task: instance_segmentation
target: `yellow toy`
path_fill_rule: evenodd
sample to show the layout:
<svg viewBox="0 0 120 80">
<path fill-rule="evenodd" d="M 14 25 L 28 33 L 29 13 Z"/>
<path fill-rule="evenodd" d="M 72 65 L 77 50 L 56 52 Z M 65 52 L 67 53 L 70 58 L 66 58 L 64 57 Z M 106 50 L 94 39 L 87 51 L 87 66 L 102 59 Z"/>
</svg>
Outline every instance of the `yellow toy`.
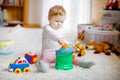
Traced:
<svg viewBox="0 0 120 80">
<path fill-rule="evenodd" d="M 76 52 L 78 56 L 84 56 L 86 53 L 85 49 L 83 45 L 82 46 L 78 40 L 76 43 L 77 44 L 72 47 L 75 49 L 75 54 Z"/>
<path fill-rule="evenodd" d="M 0 55 L 3 54 L 3 55 L 10 54 L 14 52 L 13 49 L 14 41 L 12 40 L 0 40 Z"/>
</svg>

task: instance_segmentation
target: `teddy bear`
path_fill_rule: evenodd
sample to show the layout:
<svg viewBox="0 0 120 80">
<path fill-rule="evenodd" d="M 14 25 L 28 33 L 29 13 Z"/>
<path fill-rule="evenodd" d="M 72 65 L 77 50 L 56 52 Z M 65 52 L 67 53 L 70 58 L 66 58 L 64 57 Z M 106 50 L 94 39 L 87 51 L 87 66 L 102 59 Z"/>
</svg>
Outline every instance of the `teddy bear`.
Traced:
<svg viewBox="0 0 120 80">
<path fill-rule="evenodd" d="M 83 29 L 83 31 L 78 33 L 78 39 L 80 40 L 84 40 L 85 35 L 85 31 Z"/>
<path fill-rule="evenodd" d="M 83 45 L 82 46 L 78 40 L 75 45 L 71 46 L 73 47 L 74 50 L 75 48 L 75 53 L 77 53 L 77 56 L 84 56 L 86 54 L 85 49 L 85 47 Z"/>
<path fill-rule="evenodd" d="M 101 53 L 102 52 L 107 55 L 111 55 L 111 52 L 115 53 L 116 55 L 120 55 L 120 53 L 117 51 L 115 46 L 111 43 L 106 41 L 102 41 L 97 43 L 93 41 L 89 41 L 91 42 L 86 43 L 86 49 L 95 50 L 94 53 L 97 54 Z"/>
</svg>

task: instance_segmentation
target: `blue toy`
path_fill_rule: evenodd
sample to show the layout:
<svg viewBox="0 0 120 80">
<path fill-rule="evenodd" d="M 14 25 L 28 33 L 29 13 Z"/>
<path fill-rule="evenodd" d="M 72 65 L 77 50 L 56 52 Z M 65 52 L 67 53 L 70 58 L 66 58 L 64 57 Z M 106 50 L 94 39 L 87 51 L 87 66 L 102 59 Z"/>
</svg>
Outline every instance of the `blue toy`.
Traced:
<svg viewBox="0 0 120 80">
<path fill-rule="evenodd" d="M 9 65 L 9 71 L 12 72 L 16 73 L 17 74 L 21 73 L 22 71 L 26 73 L 29 72 L 30 72 L 30 67 L 29 69 L 30 65 L 26 59 L 24 58 L 17 57 L 19 58 L 14 61 L 16 62 L 11 62 Z"/>
<path fill-rule="evenodd" d="M 0 26 L 7 26 L 8 24 L 9 23 L 4 22 L 4 17 L 3 12 L 0 6 Z"/>
</svg>

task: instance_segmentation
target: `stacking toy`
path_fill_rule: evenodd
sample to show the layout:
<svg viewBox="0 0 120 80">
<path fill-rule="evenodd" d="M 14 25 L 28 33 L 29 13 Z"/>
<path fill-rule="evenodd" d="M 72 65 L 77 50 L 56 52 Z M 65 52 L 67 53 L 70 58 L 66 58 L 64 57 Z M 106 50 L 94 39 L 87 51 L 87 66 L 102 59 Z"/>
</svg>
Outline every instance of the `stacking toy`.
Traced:
<svg viewBox="0 0 120 80">
<path fill-rule="evenodd" d="M 72 59 L 72 55 L 74 51 L 72 48 L 68 47 L 68 46 L 69 45 L 66 44 L 62 45 L 62 47 L 58 50 L 56 50 L 56 61 L 55 68 L 58 70 L 69 70 L 73 68 Z"/>
<path fill-rule="evenodd" d="M 8 54 L 14 53 L 13 52 L 13 47 L 14 41 L 12 40 L 0 40 L 0 54 L 5 54 L 3 55 Z"/>
</svg>

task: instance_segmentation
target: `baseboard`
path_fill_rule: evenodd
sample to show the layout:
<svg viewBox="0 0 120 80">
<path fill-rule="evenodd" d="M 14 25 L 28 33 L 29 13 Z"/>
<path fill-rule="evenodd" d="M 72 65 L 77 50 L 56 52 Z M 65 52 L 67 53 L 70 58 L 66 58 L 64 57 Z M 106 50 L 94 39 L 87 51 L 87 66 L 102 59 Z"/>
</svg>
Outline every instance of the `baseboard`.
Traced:
<svg viewBox="0 0 120 80">
<path fill-rule="evenodd" d="M 23 27 L 27 28 L 41 28 L 43 27 L 39 24 L 27 24 L 27 25 Z"/>
</svg>

